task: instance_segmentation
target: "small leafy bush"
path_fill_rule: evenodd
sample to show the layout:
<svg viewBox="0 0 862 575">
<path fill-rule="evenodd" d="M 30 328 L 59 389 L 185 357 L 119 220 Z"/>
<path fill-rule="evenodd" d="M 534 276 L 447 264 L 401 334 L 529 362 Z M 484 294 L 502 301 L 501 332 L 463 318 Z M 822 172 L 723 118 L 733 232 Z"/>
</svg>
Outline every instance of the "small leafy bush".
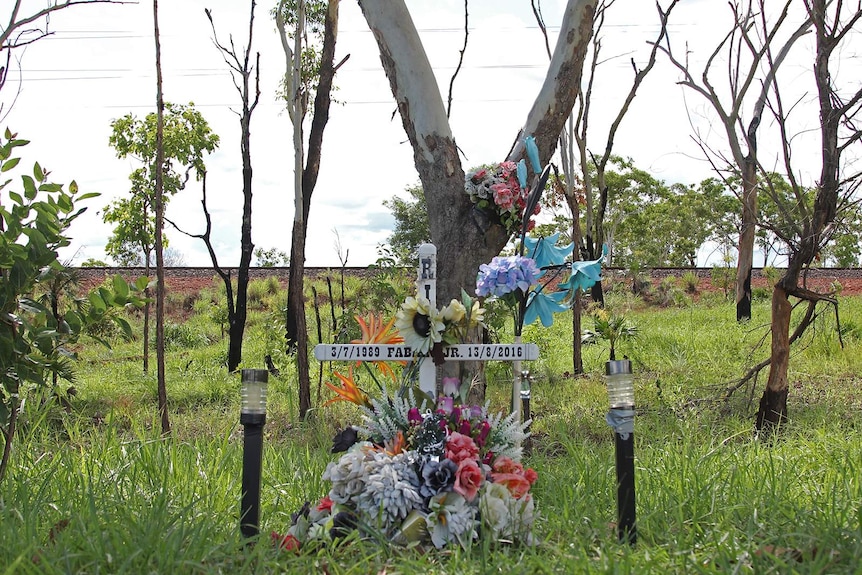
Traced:
<svg viewBox="0 0 862 575">
<path fill-rule="evenodd" d="M 721 290 L 724 294 L 725 298 L 728 298 L 734 285 L 735 275 L 735 269 L 728 266 L 713 266 L 711 273 L 711 280 L 713 285 Z"/>
<path fill-rule="evenodd" d="M 776 268 L 772 266 L 766 266 L 762 268 L 761 273 L 767 280 L 769 287 L 774 286 L 779 280 L 781 275 L 781 271 Z"/>
<path fill-rule="evenodd" d="M 752 291 L 752 301 L 765 301 L 769 300 L 771 296 L 771 292 L 769 288 L 763 287 L 755 287 Z"/>
<path fill-rule="evenodd" d="M 688 293 L 692 294 L 697 293 L 698 287 L 699 279 L 697 275 L 694 271 L 687 271 L 682 275 L 681 280 L 683 285 L 683 289 Z"/>
<path fill-rule="evenodd" d="M 171 322 L 165 322 L 164 329 L 165 348 L 169 350 L 186 349 L 191 349 L 205 346 L 210 343 L 209 338 L 202 332 L 186 323 L 178 324 Z"/>
</svg>

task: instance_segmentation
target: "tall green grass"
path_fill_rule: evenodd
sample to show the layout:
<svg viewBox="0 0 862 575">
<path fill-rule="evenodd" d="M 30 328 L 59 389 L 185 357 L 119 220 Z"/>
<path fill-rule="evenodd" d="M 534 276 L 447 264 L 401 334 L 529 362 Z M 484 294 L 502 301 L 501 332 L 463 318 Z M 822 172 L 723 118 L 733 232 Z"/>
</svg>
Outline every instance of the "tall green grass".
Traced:
<svg viewBox="0 0 862 575">
<path fill-rule="evenodd" d="M 603 420 L 608 403 L 600 373 L 608 351 L 600 345 L 584 348 L 586 375 L 571 376 L 571 318 L 561 317 L 552 328 L 528 328 L 523 337 L 540 345 L 542 359 L 533 363 L 533 441 L 527 463 L 540 473 L 534 492 L 540 514 L 535 548 L 482 544 L 440 552 L 397 548 L 353 539 L 296 555 L 276 550 L 269 542 L 269 531 L 286 531 L 291 513 L 326 493 L 321 474 L 331 458 L 328 445 L 335 430 L 357 420 L 358 412 L 348 404 L 313 410 L 308 421 L 297 421 L 297 387 L 293 362 L 277 350 L 280 327 L 272 309 L 252 312 L 243 352 L 243 366 L 261 367 L 264 354 L 273 354 L 282 374 L 271 379 L 262 486 L 261 538 L 257 545 L 246 545 L 238 531 L 243 430 L 238 423 L 240 378 L 226 373 L 223 362 L 227 342 L 204 312 L 181 324 L 190 335 L 168 354 L 168 391 L 174 435 L 160 438 L 154 375 L 141 373 L 140 342 L 116 343 L 111 351 L 90 345 L 81 349 L 76 395 L 69 412 L 33 396 L 25 407 L 9 474 L 0 487 L 0 574 L 11 573 L 620 573 L 859 573 L 862 554 L 862 353 L 862 299 L 842 298 L 840 310 L 846 338 L 841 349 L 832 315 L 824 314 L 794 350 L 791 360 L 790 421 L 771 444 L 752 437 L 752 418 L 766 374 L 725 401 L 726 389 L 752 364 L 768 355 L 768 303 L 756 302 L 750 323 L 737 325 L 732 305 L 720 299 L 660 309 L 648 308 L 624 294 L 610 294 L 608 304 L 615 313 L 627 313 L 641 333 L 619 351 L 634 360 L 638 405 L 635 440 L 639 543 L 634 547 L 617 543 L 613 433 Z M 509 393 L 507 367 L 493 367 L 487 394 L 494 409 L 504 409 Z"/>
</svg>

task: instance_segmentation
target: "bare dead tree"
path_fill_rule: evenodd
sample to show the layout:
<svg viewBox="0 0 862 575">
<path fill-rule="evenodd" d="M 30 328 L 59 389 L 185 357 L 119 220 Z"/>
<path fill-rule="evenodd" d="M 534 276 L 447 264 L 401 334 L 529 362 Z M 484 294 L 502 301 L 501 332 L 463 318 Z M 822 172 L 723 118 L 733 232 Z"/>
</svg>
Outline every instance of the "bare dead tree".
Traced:
<svg viewBox="0 0 862 575">
<path fill-rule="evenodd" d="M 34 12 L 22 13 L 23 0 L 14 0 L 6 25 L 0 28 L 0 61 L 5 60 L 5 65 L 0 65 L 0 91 L 4 88 L 12 60 L 12 54 L 15 50 L 25 47 L 53 34 L 50 28 L 50 16 L 56 12 L 75 6 L 101 4 L 126 4 L 130 2 L 118 0 L 50 0 L 47 6 Z M 3 106 L 0 102 L 0 114 L 3 110 Z"/>
<path fill-rule="evenodd" d="M 242 183 L 243 205 L 241 219 L 240 263 L 237 272 L 236 295 L 234 299 L 230 271 L 220 267 L 210 241 L 211 222 L 206 203 L 205 185 L 202 202 L 207 224 L 206 232 L 199 237 L 206 243 L 214 268 L 223 281 L 227 296 L 229 336 L 228 353 L 228 370 L 234 372 L 241 363 L 243 338 L 247 317 L 247 299 L 250 267 L 254 248 L 252 237 L 252 222 L 253 176 L 250 146 L 250 125 L 253 113 L 259 101 L 260 93 L 259 81 L 260 63 L 260 54 L 256 53 L 253 64 L 251 59 L 256 1 L 251 0 L 248 29 L 248 40 L 246 46 L 238 51 L 230 34 L 227 46 L 219 41 L 212 14 L 209 9 L 205 9 L 205 14 L 211 25 L 214 44 L 221 54 L 230 71 L 234 86 L 241 99 L 241 111 L 236 113 L 239 118 L 241 130 L 240 147 L 242 162 Z"/>
<path fill-rule="evenodd" d="M 468 4 L 469 0 L 465 0 L 464 5 L 464 41 L 463 46 L 459 51 L 459 60 L 455 70 L 450 80 L 449 86 L 446 115 L 447 113 L 447 118 L 450 117 L 452 104 L 454 83 L 462 66 L 468 42 L 469 34 L 469 17 Z"/>
<path fill-rule="evenodd" d="M 832 295 L 809 290 L 804 284 L 804 273 L 831 238 L 839 208 L 862 186 L 862 176 L 847 159 L 848 151 L 862 139 L 862 129 L 859 125 L 860 104 L 862 100 L 862 88 L 855 87 L 848 90 L 844 86 L 858 86 L 857 78 L 843 84 L 833 74 L 843 42 L 862 18 L 862 2 L 848 3 L 825 0 L 805 0 L 804 4 L 815 33 L 814 80 L 817 89 L 821 147 L 820 171 L 813 200 L 810 204 L 804 200 L 804 190 L 797 180 L 791 159 L 791 141 L 786 132 L 786 124 L 789 113 L 785 111 L 777 84 L 773 82 L 773 104 L 771 111 L 782 132 L 782 153 L 788 177 L 797 200 L 793 209 L 786 209 L 797 217 L 798 233 L 789 243 L 790 251 L 786 271 L 774 286 L 772 299 L 770 371 L 755 422 L 756 430 L 770 434 L 787 419 L 788 376 L 792 298 L 815 304 L 822 301 L 834 303 Z M 794 333 L 800 333 L 808 324 L 802 321 Z"/>
<path fill-rule="evenodd" d="M 778 36 L 787 28 L 788 14 L 793 1 L 786 0 L 776 19 L 770 23 L 767 19 L 766 0 L 749 0 L 743 3 L 728 3 L 733 16 L 730 30 L 713 50 L 696 79 L 688 60 L 688 51 L 682 60 L 673 53 L 669 41 L 662 50 L 684 77 L 679 83 L 703 97 L 717 114 L 725 134 L 730 152 L 729 156 L 712 148 L 703 136 L 695 134 L 696 139 L 721 178 L 727 181 L 726 166 L 732 166 L 732 173 L 742 181 L 742 190 L 739 196 L 742 206 L 742 216 L 738 248 L 736 288 L 737 320 L 743 321 L 751 318 L 751 279 L 757 218 L 757 170 L 758 160 L 757 131 L 761 123 L 769 89 L 773 84 L 779 68 L 796 42 L 807 33 L 811 25 L 810 19 L 806 19 L 781 41 Z M 751 117 L 746 123 L 743 117 L 743 107 L 756 89 L 756 81 L 761 74 L 760 91 L 756 96 Z M 716 87 L 713 77 L 727 77 L 727 96 L 723 95 Z M 760 72 L 768 54 L 780 43 L 780 48 L 764 74 Z M 719 69 L 722 56 L 728 69 Z"/>
<path fill-rule="evenodd" d="M 571 239 L 575 247 L 572 256 L 573 261 L 581 260 L 581 252 L 582 234 L 580 222 L 580 202 L 584 200 L 582 183 L 576 174 L 576 167 L 574 155 L 574 118 L 570 115 L 559 139 L 559 150 L 564 178 L 561 178 L 555 165 L 554 168 L 555 178 L 552 185 L 557 194 L 566 199 L 566 203 L 572 218 Z M 572 374 L 580 374 L 584 373 L 581 334 L 582 295 L 580 290 L 576 290 L 571 304 L 572 312 Z M 540 1 L 531 0 L 531 6 L 537 23 L 543 35 L 549 60 L 552 56 L 547 29 L 543 18 Z"/>
<path fill-rule="evenodd" d="M 594 22 L 594 33 L 591 45 L 591 57 L 586 87 L 582 87 L 578 96 L 578 109 L 573 134 L 578 149 L 586 206 L 586 231 L 581 248 L 588 259 L 597 259 L 601 254 L 606 238 L 604 227 L 610 192 L 606 183 L 606 169 L 611 158 L 616 135 L 641 85 L 655 65 L 658 51 L 667 34 L 667 22 L 678 0 L 673 0 L 665 10 L 656 2 L 660 26 L 657 38 L 652 45 L 646 64 L 640 69 L 632 58 L 634 74 L 631 86 L 615 117 L 610 126 L 601 156 L 596 157 L 590 152 L 587 136 L 590 118 L 592 96 L 602 55 L 602 31 L 607 11 L 614 5 L 614 0 L 600 3 Z M 601 283 L 596 283 L 591 290 L 592 299 L 602 305 L 604 299 Z M 591 175 L 590 162 L 595 165 L 595 178 Z M 609 246 L 609 264 L 613 257 L 613 248 Z"/>
</svg>

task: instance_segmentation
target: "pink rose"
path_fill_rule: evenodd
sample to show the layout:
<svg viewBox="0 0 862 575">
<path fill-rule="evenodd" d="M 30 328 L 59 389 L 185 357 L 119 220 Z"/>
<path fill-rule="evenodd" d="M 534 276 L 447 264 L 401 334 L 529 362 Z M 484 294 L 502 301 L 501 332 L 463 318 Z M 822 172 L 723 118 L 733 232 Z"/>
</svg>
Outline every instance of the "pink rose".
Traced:
<svg viewBox="0 0 862 575">
<path fill-rule="evenodd" d="M 494 200 L 497 205 L 504 210 L 508 210 L 512 208 L 514 198 L 510 189 L 503 187 L 494 190 Z"/>
<path fill-rule="evenodd" d="M 483 474 L 477 463 L 474 459 L 464 459 L 460 463 L 456 472 L 456 479 L 453 487 L 454 491 L 462 495 L 468 502 L 474 499 L 481 485 L 483 478 Z"/>
<path fill-rule="evenodd" d="M 470 436 L 454 432 L 448 438 L 445 449 L 445 457 L 458 464 L 465 460 L 475 460 L 478 456 L 479 450 Z"/>
</svg>

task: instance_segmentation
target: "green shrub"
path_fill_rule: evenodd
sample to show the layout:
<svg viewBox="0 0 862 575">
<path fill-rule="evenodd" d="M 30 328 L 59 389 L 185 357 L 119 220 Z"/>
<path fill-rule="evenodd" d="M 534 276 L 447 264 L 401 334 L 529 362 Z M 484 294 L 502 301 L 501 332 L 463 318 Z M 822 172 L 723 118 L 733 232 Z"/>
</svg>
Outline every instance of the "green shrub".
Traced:
<svg viewBox="0 0 862 575">
<path fill-rule="evenodd" d="M 728 298 L 731 292 L 735 282 L 735 269 L 728 266 L 713 266 L 711 273 L 711 281 L 713 286 L 723 291 L 725 298 Z"/>
<path fill-rule="evenodd" d="M 752 289 L 752 299 L 755 301 L 765 301 L 770 299 L 771 295 L 771 289 L 764 287 L 756 287 Z"/>
<path fill-rule="evenodd" d="M 694 271 L 687 271 L 682 275 L 681 279 L 683 286 L 684 290 L 688 293 L 692 294 L 697 293 L 698 283 L 699 285 L 699 279 L 697 275 Z"/>
<path fill-rule="evenodd" d="M 247 289 L 247 304 L 249 308 L 261 310 L 265 308 L 265 304 L 266 296 L 270 294 L 270 288 L 266 279 L 256 279 L 249 281 Z"/>
<path fill-rule="evenodd" d="M 781 271 L 776 268 L 772 266 L 766 266 L 761 269 L 761 273 L 763 277 L 765 277 L 768 283 L 769 287 L 773 286 L 777 283 L 781 276 Z"/>
<path fill-rule="evenodd" d="M 196 348 L 208 345 L 210 342 L 208 337 L 202 332 L 186 323 L 177 324 L 172 322 L 165 322 L 164 329 L 165 349 L 170 350 Z"/>
</svg>

